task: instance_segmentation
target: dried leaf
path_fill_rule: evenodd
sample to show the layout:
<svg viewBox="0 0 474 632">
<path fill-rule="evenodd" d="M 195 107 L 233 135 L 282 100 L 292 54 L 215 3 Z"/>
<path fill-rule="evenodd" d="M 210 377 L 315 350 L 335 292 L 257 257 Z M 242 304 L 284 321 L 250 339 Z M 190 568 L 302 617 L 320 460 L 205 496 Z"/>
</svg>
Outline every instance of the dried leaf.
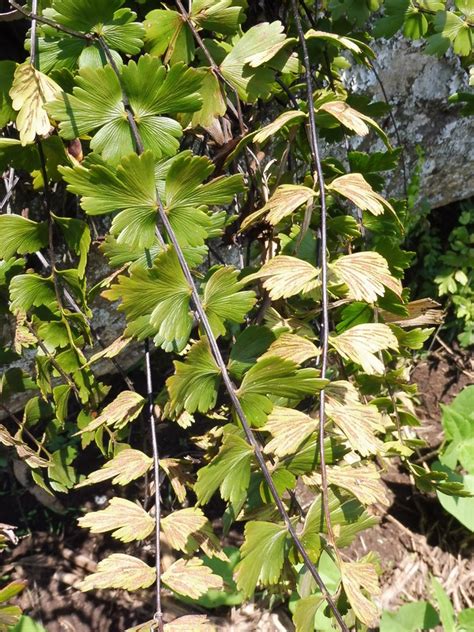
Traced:
<svg viewBox="0 0 474 632">
<path fill-rule="evenodd" d="M 16 436 L 12 436 L 8 431 L 5 426 L 0 425 L 0 443 L 10 447 L 15 447 L 19 458 L 26 461 L 26 462 L 31 468 L 46 467 L 52 465 L 49 461 L 41 457 L 20 438 Z"/>
<path fill-rule="evenodd" d="M 382 214 L 386 209 L 395 214 L 395 211 L 391 204 L 384 199 L 380 194 L 373 190 L 370 185 L 360 173 L 351 173 L 339 177 L 333 180 L 328 187 L 329 190 L 337 193 L 349 199 L 358 207 L 362 210 L 367 210 L 376 216 Z"/>
<path fill-rule="evenodd" d="M 115 399 L 115 400 L 106 406 L 100 415 L 91 422 L 84 428 L 80 430 L 77 434 L 94 431 L 102 425 L 114 426 L 118 429 L 122 428 L 128 423 L 134 420 L 140 413 L 145 402 L 144 398 L 137 393 L 132 391 L 122 391 Z"/>
<path fill-rule="evenodd" d="M 386 259 L 376 252 L 361 252 L 341 257 L 333 263 L 331 267 L 339 278 L 349 287 L 349 298 L 358 301 L 365 301 L 371 303 L 375 302 L 378 296 L 384 296 L 386 286 L 398 296 L 401 296 L 402 287 L 400 282 L 391 275 Z"/>
<path fill-rule="evenodd" d="M 349 491 L 363 504 L 368 505 L 378 503 L 388 506 L 390 502 L 386 494 L 386 489 L 374 464 L 369 464 L 364 466 L 334 466 L 327 469 L 327 476 L 329 483 L 345 489 Z M 308 485 L 314 485 L 321 486 L 321 476 L 317 473 L 303 476 L 303 482 Z"/>
<path fill-rule="evenodd" d="M 359 562 L 341 563 L 340 567 L 343 585 L 349 601 L 357 617 L 365 624 L 370 627 L 375 627 L 378 622 L 378 610 L 374 603 L 363 594 L 362 589 L 366 590 L 372 597 L 380 594 L 377 575 L 375 568 L 371 563 L 360 561 Z"/>
<path fill-rule="evenodd" d="M 263 265 L 259 271 L 244 278 L 246 282 L 252 281 L 258 279 L 263 279 L 263 286 L 268 290 L 272 300 L 276 300 L 280 298 L 287 298 L 296 294 L 309 292 L 320 285 L 319 276 L 320 271 L 309 263 L 303 260 L 297 258 L 284 255 L 278 255 Z"/>
<path fill-rule="evenodd" d="M 334 347 L 341 357 L 361 365 L 364 371 L 370 375 L 384 373 L 384 366 L 383 362 L 376 354 L 382 350 L 389 349 L 398 350 L 398 343 L 397 339 L 391 330 L 387 325 L 378 323 L 372 324 L 363 324 L 357 325 L 345 331 L 341 334 L 337 336 L 330 336 L 330 344 Z"/>
<path fill-rule="evenodd" d="M 260 129 L 253 135 L 253 142 L 260 144 L 264 143 L 270 138 L 274 136 L 280 129 L 289 124 L 299 122 L 307 116 L 306 113 L 296 110 L 290 110 L 285 112 L 284 112 L 273 121 L 271 123 Z"/>
<path fill-rule="evenodd" d="M 273 342 L 265 353 L 261 357 L 275 356 L 290 360 L 300 364 L 314 357 L 319 356 L 321 352 L 319 348 L 314 345 L 314 343 L 307 339 L 292 333 L 284 333 Z"/>
<path fill-rule="evenodd" d="M 164 632 L 215 632 L 216 628 L 209 620 L 206 615 L 186 615 L 164 625 Z"/>
<path fill-rule="evenodd" d="M 263 207 L 246 217 L 242 223 L 241 230 L 244 230 L 261 218 L 275 226 L 283 219 L 291 214 L 304 204 L 306 204 L 318 194 L 315 191 L 305 186 L 289 184 L 285 184 L 278 187 L 272 196 Z"/>
<path fill-rule="evenodd" d="M 160 459 L 159 463 L 161 468 L 165 471 L 169 479 L 173 489 L 180 503 L 183 503 L 186 499 L 186 485 L 191 487 L 194 481 L 189 472 L 189 466 L 191 465 L 182 460 L 169 458 L 166 459 Z"/>
<path fill-rule="evenodd" d="M 337 425 L 347 438 L 352 448 L 364 457 L 370 454 L 375 454 L 380 451 L 383 445 L 382 441 L 375 435 L 375 431 L 383 431 L 382 418 L 377 408 L 373 406 L 356 403 L 345 405 L 341 405 L 334 401 L 327 401 L 326 410 L 328 417 Z"/>
<path fill-rule="evenodd" d="M 163 535 L 168 544 L 171 548 L 185 552 L 187 548 L 189 537 L 201 529 L 207 523 L 207 519 L 201 509 L 194 507 L 175 511 L 161 520 Z"/>
<path fill-rule="evenodd" d="M 118 453 L 113 459 L 105 463 L 100 470 L 90 473 L 87 478 L 76 486 L 77 488 L 101 482 L 112 478 L 112 484 L 125 485 L 134 480 L 144 475 L 150 469 L 153 464 L 153 459 L 142 452 L 138 450 L 127 448 Z"/>
<path fill-rule="evenodd" d="M 32 143 L 37 135 L 43 136 L 49 133 L 51 126 L 48 115 L 44 107 L 45 104 L 53 100 L 62 93 L 59 86 L 47 76 L 34 68 L 30 63 L 26 62 L 16 67 L 12 88 L 10 92 L 13 109 L 18 111 L 16 123 L 22 145 Z"/>
<path fill-rule="evenodd" d="M 442 323 L 444 318 L 444 313 L 439 303 L 429 298 L 423 298 L 404 305 L 408 311 L 408 316 L 401 317 L 381 309 L 380 314 L 386 323 L 396 324 L 402 327 L 412 327 L 432 325 L 438 325 Z"/>
<path fill-rule="evenodd" d="M 125 338 L 120 336 L 113 341 L 110 345 L 95 354 L 89 359 L 88 363 L 89 365 L 94 363 L 101 359 L 105 358 L 110 359 L 116 356 L 131 342 L 131 338 Z"/>
<path fill-rule="evenodd" d="M 155 527 L 155 520 L 139 505 L 123 498 L 113 497 L 110 501 L 109 505 L 106 509 L 95 512 L 91 512 L 82 517 L 78 521 L 80 526 L 84 528 L 90 528 L 92 533 L 103 533 L 109 531 L 114 531 L 111 536 L 124 542 L 130 542 L 136 540 L 142 540 L 149 536 L 153 531 Z"/>
<path fill-rule="evenodd" d="M 135 557 L 125 554 L 113 554 L 98 563 L 97 571 L 86 577 L 79 585 L 80 590 L 85 591 L 96 589 L 111 588 L 118 588 L 131 591 L 149 587 L 155 581 L 156 575 L 156 571 L 141 560 Z"/>
<path fill-rule="evenodd" d="M 215 575 L 209 567 L 204 565 L 202 560 L 195 558 L 188 560 L 180 559 L 170 566 L 162 576 L 163 583 L 176 593 L 184 595 L 192 599 L 196 599 L 205 594 L 208 590 L 213 589 L 219 590 L 223 588 L 223 579 L 219 576 Z"/>
<path fill-rule="evenodd" d="M 273 453 L 280 458 L 286 455 L 296 452 L 300 445 L 306 439 L 315 431 L 318 426 L 318 421 L 297 410 L 276 406 L 274 406 L 266 424 L 260 430 L 269 431 L 273 438 L 266 445 L 264 449 L 265 453 Z"/>
</svg>

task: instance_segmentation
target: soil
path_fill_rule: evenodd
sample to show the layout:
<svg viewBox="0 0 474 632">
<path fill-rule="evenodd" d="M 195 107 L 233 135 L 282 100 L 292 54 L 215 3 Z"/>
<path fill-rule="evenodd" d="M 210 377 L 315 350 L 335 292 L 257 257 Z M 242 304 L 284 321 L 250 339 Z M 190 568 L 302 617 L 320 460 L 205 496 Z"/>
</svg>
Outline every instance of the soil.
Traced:
<svg viewBox="0 0 474 632">
<path fill-rule="evenodd" d="M 149 592 L 128 594 L 123 591 L 82 593 L 74 587 L 89 572 L 95 568 L 96 561 L 112 551 L 109 538 L 89 535 L 75 526 L 75 520 L 66 520 L 45 510 L 32 510 L 36 505 L 26 491 L 19 488 L 16 499 L 10 497 L 10 506 L 0 513 L 0 519 L 13 524 L 23 523 L 30 526 L 30 533 L 4 556 L 3 573 L 15 578 L 28 578 L 28 585 L 18 602 L 30 616 L 41 622 L 49 632 L 119 632 L 150 619 L 154 613 Z M 379 555 L 382 571 L 379 603 L 383 608 L 392 609 L 407 600 L 426 598 L 431 574 L 439 578 L 453 601 L 456 610 L 473 606 L 474 584 L 474 537 L 441 509 L 435 497 L 417 491 L 407 473 L 394 464 L 383 476 L 391 502 L 390 508 L 375 507 L 380 523 L 359 536 L 346 553 L 354 559 L 374 550 Z M 429 444 L 420 455 L 429 462 L 441 440 L 440 403 L 448 404 L 462 388 L 472 381 L 469 374 L 472 368 L 464 357 L 462 367 L 443 349 L 428 359 L 418 363 L 411 378 L 419 387 L 418 415 L 422 422 L 420 434 Z M 287 613 L 280 608 L 268 613 L 251 603 L 245 607 L 211 613 L 218 630 L 240 632 L 286 632 L 294 629 Z M 167 620 L 192 612 L 188 607 L 165 596 L 164 608 Z M 140 556 L 145 558 L 153 552 L 141 545 Z M 94 501 L 99 505 L 105 501 L 98 490 Z M 84 506 L 84 500 L 79 497 L 74 499 L 75 506 Z"/>
</svg>

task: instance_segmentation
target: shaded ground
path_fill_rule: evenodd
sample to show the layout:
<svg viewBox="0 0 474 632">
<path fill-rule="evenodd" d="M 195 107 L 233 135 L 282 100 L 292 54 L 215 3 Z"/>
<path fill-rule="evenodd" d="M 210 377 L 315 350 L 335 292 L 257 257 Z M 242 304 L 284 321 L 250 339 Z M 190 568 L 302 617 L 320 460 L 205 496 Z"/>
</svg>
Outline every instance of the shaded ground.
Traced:
<svg viewBox="0 0 474 632">
<path fill-rule="evenodd" d="M 74 587 L 86 573 L 95 569 L 96 560 L 111 552 L 110 538 L 90 535 L 74 527 L 74 521 L 52 520 L 39 512 L 30 515 L 25 492 L 19 492 L 15 507 L 11 506 L 11 513 L 18 516 L 21 506 L 26 522 L 33 519 L 32 534 L 23 538 L 10 554 L 4 556 L 3 572 L 19 578 L 28 578 L 29 586 L 21 597 L 20 604 L 26 612 L 44 625 L 49 632 L 119 632 L 150 619 L 153 611 L 149 592 L 130 595 L 121 591 L 106 591 L 95 594 L 81 593 Z M 430 573 L 440 578 L 457 609 L 473 606 L 474 584 L 474 538 L 441 508 L 435 496 L 423 495 L 413 487 L 407 474 L 394 466 L 383 476 L 392 502 L 388 511 L 380 509 L 380 525 L 360 535 L 349 551 L 349 555 L 362 555 L 372 550 L 379 554 L 383 571 L 380 603 L 383 608 L 391 609 L 407 600 L 426 597 Z M 464 386 L 471 382 L 469 358 L 458 356 L 456 360 L 444 349 L 418 364 L 413 373 L 413 380 L 418 384 L 420 393 L 419 414 L 423 422 L 421 433 L 430 446 L 419 456 L 429 462 L 442 438 L 439 403 L 449 403 Z M 269 613 L 250 605 L 244 608 L 216 612 L 214 620 L 219 630 L 238 632 L 282 632 L 294 630 L 290 619 L 283 610 Z M 170 619 L 190 611 L 185 606 L 166 597 L 165 609 Z M 146 545 L 140 545 L 140 558 L 151 554 Z M 3 506 L 1 520 L 10 512 Z M 96 500 L 99 504 L 105 500 L 97 496 Z"/>
</svg>

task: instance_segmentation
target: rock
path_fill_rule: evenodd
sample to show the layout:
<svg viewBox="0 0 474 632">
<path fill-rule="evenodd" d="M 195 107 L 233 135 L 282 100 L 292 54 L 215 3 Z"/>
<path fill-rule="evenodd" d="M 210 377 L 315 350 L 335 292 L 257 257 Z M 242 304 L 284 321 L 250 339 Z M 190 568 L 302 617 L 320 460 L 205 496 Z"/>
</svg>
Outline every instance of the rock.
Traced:
<svg viewBox="0 0 474 632">
<path fill-rule="evenodd" d="M 425 197 L 432 208 L 440 207 L 472 196 L 474 192 L 472 139 L 474 130 L 473 118 L 460 116 L 460 106 L 448 103 L 448 97 L 456 92 L 465 92 L 469 90 L 468 74 L 461 66 L 459 58 L 452 53 L 440 58 L 422 53 L 423 43 L 408 41 L 401 36 L 388 41 L 379 40 L 372 46 L 376 54 L 375 67 L 390 103 L 404 149 L 407 174 L 409 178 L 419 160 L 418 151 L 422 151 L 424 155 L 422 163 L 420 197 Z M 357 65 L 347 73 L 346 82 L 349 88 L 357 93 L 374 95 L 376 100 L 384 100 L 384 96 L 373 70 Z M 401 168 L 389 178 L 389 191 L 391 195 L 403 196 L 403 176 Z M 388 132 L 394 146 L 398 144 L 392 121 L 386 119 L 384 129 Z M 358 147 L 363 150 L 368 148 L 367 141 L 363 140 Z M 383 150 L 382 142 L 377 139 L 376 148 Z M 375 149 L 372 141 L 369 148 Z"/>
</svg>

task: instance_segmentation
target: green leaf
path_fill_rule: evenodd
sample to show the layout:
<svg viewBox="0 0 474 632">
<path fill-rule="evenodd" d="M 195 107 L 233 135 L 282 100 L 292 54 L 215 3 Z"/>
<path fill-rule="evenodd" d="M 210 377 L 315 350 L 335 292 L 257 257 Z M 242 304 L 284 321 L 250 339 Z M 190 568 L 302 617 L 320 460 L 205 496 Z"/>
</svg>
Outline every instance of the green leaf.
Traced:
<svg viewBox="0 0 474 632">
<path fill-rule="evenodd" d="M 59 217 L 52 214 L 54 221 L 60 228 L 63 236 L 66 242 L 67 246 L 79 256 L 79 261 L 77 267 L 77 271 L 80 278 L 84 277 L 87 262 L 87 258 L 91 241 L 90 229 L 84 221 L 73 218 Z"/>
<path fill-rule="evenodd" d="M 258 357 L 262 355 L 276 339 L 275 335 L 269 328 L 260 326 L 250 325 L 243 330 L 236 338 L 235 342 L 232 346 L 228 368 L 232 375 L 238 379 L 242 379 L 244 373 L 254 365 Z"/>
<path fill-rule="evenodd" d="M 217 391 L 220 381 L 220 371 L 211 354 L 207 337 L 203 338 L 192 346 L 184 362 L 174 361 L 175 373 L 166 382 L 170 398 L 169 406 L 172 413 L 177 416 L 184 410 L 190 413 L 198 412 L 206 412 L 215 405 L 217 398 Z"/>
<path fill-rule="evenodd" d="M 119 310 L 125 312 L 128 324 L 124 334 L 142 339 L 154 334 L 156 343 L 169 351 L 173 348 L 182 349 L 187 342 L 193 325 L 193 319 L 190 309 L 191 290 L 185 278 L 174 249 L 169 248 L 157 257 L 153 268 L 135 268 L 128 277 L 120 275 L 117 283 L 102 294 L 111 301 L 120 300 Z"/>
<path fill-rule="evenodd" d="M 472 49 L 472 30 L 466 21 L 461 17 L 451 11 L 439 11 L 435 17 L 434 22 L 436 30 L 442 37 L 447 38 L 452 42 L 454 53 L 463 56 L 468 56 Z"/>
<path fill-rule="evenodd" d="M 435 577 L 431 577 L 431 588 L 438 606 L 439 615 L 444 632 L 456 632 L 457 627 L 456 624 L 456 619 L 454 609 L 448 596 L 439 581 Z"/>
<path fill-rule="evenodd" d="M 155 158 L 176 154 L 182 132 L 180 124 L 162 114 L 169 113 L 196 111 L 201 105 L 198 91 L 202 78 L 192 69 L 177 63 L 168 72 L 159 60 L 148 55 L 142 55 L 137 62 L 131 61 L 121 70 L 121 82 L 135 116 L 135 120 L 145 148 L 151 150 Z M 113 164 L 117 164 L 122 156 L 133 153 L 136 148 L 122 99 L 122 90 L 120 82 L 111 66 L 97 69 L 83 68 L 77 77 L 73 95 L 65 93 L 48 106 L 50 114 L 60 122 L 61 135 L 69 140 L 100 128 L 93 136 L 91 147 Z"/>
<path fill-rule="evenodd" d="M 101 35 L 114 53 L 116 63 L 121 63 L 121 59 L 114 51 L 120 51 L 127 54 L 137 54 L 143 46 L 144 29 L 141 23 L 136 21 L 137 14 L 128 8 L 121 8 L 125 0 L 100 0 L 96 1 L 86 0 L 53 0 L 51 8 L 44 8 L 43 15 L 61 25 L 90 34 Z M 102 66 L 108 62 L 100 45 L 65 34 L 45 25 L 39 25 L 41 36 L 38 41 L 39 66 L 43 72 L 64 68 L 74 70 L 78 63 L 80 67 L 91 66 Z"/>
<path fill-rule="evenodd" d="M 117 235 L 118 243 L 125 243 L 131 248 L 141 249 L 151 246 L 155 239 L 155 228 L 157 217 L 157 204 L 153 154 L 148 151 L 139 156 L 132 154 L 122 159 L 115 171 L 101 165 L 93 165 L 88 169 L 83 166 L 60 168 L 70 191 L 82 196 L 81 205 L 88 214 L 97 215 L 120 211 L 114 218 L 111 229 L 112 234 Z"/>
<path fill-rule="evenodd" d="M 194 0 L 192 4 L 191 13 L 194 22 L 201 28 L 223 34 L 228 35 L 232 34 L 238 29 L 239 25 L 244 19 L 243 7 L 236 1 L 234 7 L 234 0 Z"/>
<path fill-rule="evenodd" d="M 264 22 L 251 27 L 235 44 L 220 66 L 220 71 L 225 78 L 238 92 L 241 99 L 248 102 L 252 102 L 259 98 L 265 98 L 269 96 L 275 73 L 269 68 L 264 65 L 277 55 L 287 44 L 290 40 L 286 39 L 281 22 L 277 21 L 271 23 Z"/>
<path fill-rule="evenodd" d="M 219 452 L 209 464 L 199 470 L 197 480 L 194 488 L 199 504 L 207 504 L 219 487 L 222 499 L 230 502 L 234 506 L 240 508 L 247 494 L 250 478 L 253 449 L 246 441 L 234 433 L 227 433 Z"/>
<path fill-rule="evenodd" d="M 14 120 L 16 116 L 16 113 L 12 106 L 12 101 L 9 92 L 12 86 L 14 74 L 16 66 L 15 62 L 7 60 L 2 60 L 0 63 L 0 128 L 2 128 L 10 122 Z"/>
<path fill-rule="evenodd" d="M 221 267 L 214 271 L 204 287 L 203 296 L 203 306 L 212 328 L 214 334 L 217 336 L 225 335 L 226 331 L 225 322 L 238 323 L 243 322 L 245 316 L 255 304 L 255 293 L 252 291 L 240 291 L 246 281 L 238 281 L 239 271 L 229 267 Z"/>
<path fill-rule="evenodd" d="M 15 253 L 20 254 L 34 253 L 44 247 L 48 244 L 48 226 L 47 222 L 35 222 L 18 215 L 8 214 L 0 215 L 0 233 L 2 237 L 0 244 L 0 257 L 3 259 L 10 259 Z"/>
<path fill-rule="evenodd" d="M 394 613 L 385 611 L 382 614 L 380 625 L 380 632 L 415 632 L 420 629 L 426 630 L 435 628 L 439 623 L 439 617 L 432 605 L 424 600 L 419 602 L 409 603 L 402 606 Z"/>
<path fill-rule="evenodd" d="M 14 312 L 21 310 L 26 312 L 33 307 L 38 307 L 44 305 L 53 311 L 57 307 L 54 286 L 53 282 L 51 278 L 43 278 L 36 274 L 21 274 L 14 277 L 11 282 L 10 287 L 11 310 Z"/>
<path fill-rule="evenodd" d="M 13 628 L 9 628 L 9 632 L 47 632 L 47 630 L 39 623 L 34 620 L 30 616 L 22 615 L 19 620 Z M 0 609 L 0 622 L 2 614 Z M 16 606 L 12 606 L 12 608 L 16 608 Z"/>
<path fill-rule="evenodd" d="M 474 608 L 468 608 L 461 611 L 458 616 L 458 624 L 460 632 L 474 632 Z"/>
<path fill-rule="evenodd" d="M 269 356 L 261 359 L 245 374 L 237 394 L 250 423 L 255 426 L 260 426 L 266 421 L 268 413 L 272 410 L 273 404 L 270 398 L 284 398 L 294 400 L 300 400 L 309 395 L 313 395 L 329 382 L 319 377 L 319 371 L 312 368 L 299 368 L 295 362 L 274 356 Z"/>
<path fill-rule="evenodd" d="M 433 465 L 433 470 L 440 472 L 444 472 L 448 474 L 448 481 L 451 482 L 463 483 L 463 489 L 472 494 L 470 497 L 464 497 L 453 495 L 449 495 L 437 490 L 436 491 L 439 500 L 444 509 L 453 516 L 470 531 L 474 533 L 474 475 L 466 475 L 462 476 L 456 473 L 446 466 L 436 462 Z"/>
<path fill-rule="evenodd" d="M 165 193 L 163 200 L 170 222 L 179 240 L 181 245 L 197 246 L 202 245 L 212 227 L 212 219 L 207 215 L 208 207 L 230 203 L 235 195 L 243 190 L 242 176 L 238 175 L 227 177 L 222 176 L 203 184 L 213 171 L 215 167 L 208 158 L 204 157 L 193 156 L 191 152 L 186 151 L 181 153 L 173 160 L 166 176 Z"/>
<path fill-rule="evenodd" d="M 235 570 L 235 575 L 237 586 L 247 598 L 253 594 L 257 583 L 266 586 L 278 583 L 284 563 L 285 546 L 288 533 L 286 526 L 277 523 L 258 521 L 250 521 L 245 526 L 245 539 L 241 549 L 241 559 Z"/>
<path fill-rule="evenodd" d="M 181 62 L 189 64 L 194 57 L 195 48 L 193 35 L 188 26 L 177 11 L 157 9 L 148 13 L 144 22 L 145 34 L 145 47 L 148 52 L 158 57 L 162 57 L 165 64 L 169 63 L 174 64 Z"/>
</svg>

